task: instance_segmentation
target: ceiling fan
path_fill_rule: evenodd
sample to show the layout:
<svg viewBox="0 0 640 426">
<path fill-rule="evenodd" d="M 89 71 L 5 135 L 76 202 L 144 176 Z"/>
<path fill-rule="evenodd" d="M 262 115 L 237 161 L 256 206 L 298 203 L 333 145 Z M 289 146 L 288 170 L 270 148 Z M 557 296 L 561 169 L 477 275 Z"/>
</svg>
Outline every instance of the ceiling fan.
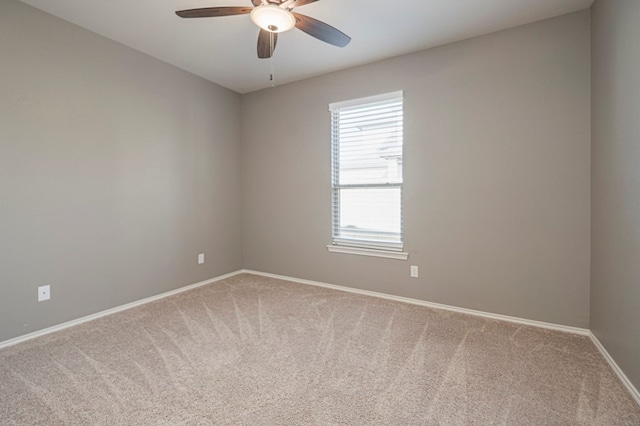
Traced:
<svg viewBox="0 0 640 426">
<path fill-rule="evenodd" d="M 344 47 L 351 41 L 350 37 L 333 27 L 323 22 L 302 14 L 291 11 L 296 8 L 319 0 L 251 0 L 254 7 L 212 7 L 175 11 L 178 16 L 184 18 L 196 18 L 215 17 L 235 15 L 250 14 L 251 19 L 260 29 L 257 46 L 257 53 L 259 58 L 271 58 L 275 49 L 278 33 L 285 32 L 295 27 L 312 36 L 324 42 L 340 47 Z"/>
</svg>

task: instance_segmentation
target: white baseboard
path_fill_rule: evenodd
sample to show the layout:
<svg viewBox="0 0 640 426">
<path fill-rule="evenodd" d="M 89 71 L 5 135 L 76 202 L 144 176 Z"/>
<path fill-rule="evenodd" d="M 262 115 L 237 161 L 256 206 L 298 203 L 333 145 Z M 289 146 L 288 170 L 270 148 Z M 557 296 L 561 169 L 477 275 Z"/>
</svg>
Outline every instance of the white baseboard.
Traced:
<svg viewBox="0 0 640 426">
<path fill-rule="evenodd" d="M 96 319 L 190 290 L 199 287 L 229 278 L 242 273 L 246 273 L 331 289 L 374 297 L 422 306 L 478 316 L 490 319 L 505 321 L 518 324 L 588 336 L 619 378 L 634 400 L 640 405 L 640 393 L 631 382 L 597 338 L 590 330 L 586 329 L 526 319 L 464 308 L 376 292 L 286 276 L 245 269 L 241 269 L 233 272 L 143 299 L 93 314 L 8 340 L 0 342 L 0 349 L 10 346 Z"/>
<path fill-rule="evenodd" d="M 630 393 L 633 399 L 640 405 L 640 393 L 631 382 L 593 333 L 588 329 L 543 322 L 498 314 L 491 313 L 425 301 L 382 293 L 358 289 L 292 277 L 244 269 L 240 272 L 289 281 L 303 284 L 316 286 L 358 294 L 434 308 L 483 317 L 485 318 L 505 321 L 514 323 L 576 334 L 589 337 L 626 388 Z"/>
<path fill-rule="evenodd" d="M 83 323 L 148 303 L 199 287 L 219 281 L 239 274 L 243 272 L 241 269 L 230 273 L 206 280 L 157 295 L 146 298 L 109 309 L 93 314 L 50 327 L 4 341 L 0 342 L 0 349 L 33 339 L 38 337 L 58 331 Z"/>
<path fill-rule="evenodd" d="M 252 274 L 310 285 L 328 288 L 336 290 L 359 294 L 406 303 L 461 313 L 514 323 L 581 335 L 586 336 L 590 336 L 590 330 L 582 328 L 562 325 L 527 319 L 463 308 L 399 296 L 331 284 L 292 277 L 244 269 L 239 272 Z"/>
<path fill-rule="evenodd" d="M 589 330 L 589 337 L 616 374 L 638 405 L 640 405 L 640 393 L 617 364 L 601 343 L 593 333 Z"/>
</svg>

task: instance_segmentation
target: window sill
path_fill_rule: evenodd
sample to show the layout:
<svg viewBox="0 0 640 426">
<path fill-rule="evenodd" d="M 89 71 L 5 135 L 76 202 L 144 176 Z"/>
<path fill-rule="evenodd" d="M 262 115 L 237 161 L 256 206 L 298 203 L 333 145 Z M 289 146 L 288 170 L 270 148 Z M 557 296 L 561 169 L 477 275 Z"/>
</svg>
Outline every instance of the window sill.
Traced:
<svg viewBox="0 0 640 426">
<path fill-rule="evenodd" d="M 329 252 L 348 254 L 367 256 L 379 257 L 400 260 L 407 260 L 409 254 L 405 252 L 392 251 L 388 250 L 379 250 L 345 246 L 333 245 L 326 245 Z"/>
</svg>

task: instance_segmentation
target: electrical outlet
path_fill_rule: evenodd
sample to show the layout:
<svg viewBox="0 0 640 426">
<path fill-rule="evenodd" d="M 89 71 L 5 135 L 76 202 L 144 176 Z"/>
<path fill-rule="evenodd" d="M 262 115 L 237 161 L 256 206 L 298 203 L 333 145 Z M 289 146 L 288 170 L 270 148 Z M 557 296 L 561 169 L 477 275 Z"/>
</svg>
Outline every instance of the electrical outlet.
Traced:
<svg viewBox="0 0 640 426">
<path fill-rule="evenodd" d="M 419 274 L 418 266 L 412 265 L 410 268 L 410 275 L 412 278 L 416 278 L 420 275 Z"/>
<path fill-rule="evenodd" d="M 198 255 L 198 264 L 203 264 L 205 261 L 205 257 L 204 253 L 202 253 Z"/>
<path fill-rule="evenodd" d="M 45 285 L 47 286 L 42 286 L 38 287 L 38 302 L 40 302 L 45 301 L 50 299 L 50 285 Z"/>
</svg>

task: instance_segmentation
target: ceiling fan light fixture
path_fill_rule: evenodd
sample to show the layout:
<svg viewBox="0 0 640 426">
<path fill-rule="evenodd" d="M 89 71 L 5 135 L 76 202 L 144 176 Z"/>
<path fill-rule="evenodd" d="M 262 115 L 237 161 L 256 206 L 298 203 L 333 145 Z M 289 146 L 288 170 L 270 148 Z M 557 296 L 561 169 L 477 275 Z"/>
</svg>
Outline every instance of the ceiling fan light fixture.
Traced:
<svg viewBox="0 0 640 426">
<path fill-rule="evenodd" d="M 263 30 L 276 33 L 284 32 L 292 29 L 296 25 L 296 20 L 292 13 L 276 5 L 261 5 L 254 8 L 251 12 L 250 16 L 252 21 Z"/>
</svg>

